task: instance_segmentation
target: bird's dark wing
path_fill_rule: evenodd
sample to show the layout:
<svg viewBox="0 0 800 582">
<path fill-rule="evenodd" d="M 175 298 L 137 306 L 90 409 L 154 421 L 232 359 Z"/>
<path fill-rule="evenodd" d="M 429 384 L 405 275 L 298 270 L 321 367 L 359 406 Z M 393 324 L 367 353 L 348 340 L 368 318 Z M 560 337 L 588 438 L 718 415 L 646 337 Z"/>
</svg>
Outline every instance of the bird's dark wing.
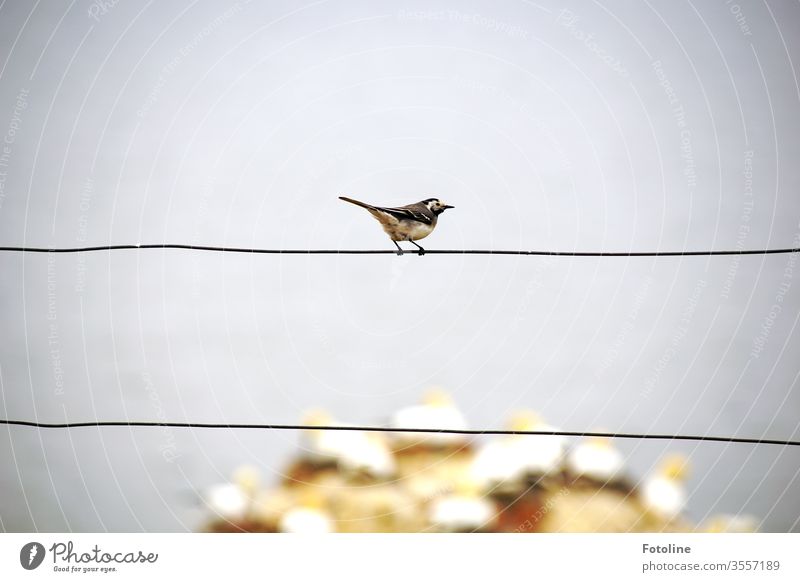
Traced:
<svg viewBox="0 0 800 582">
<path fill-rule="evenodd" d="M 434 217 L 427 212 L 427 207 L 417 204 L 403 207 L 376 207 L 377 209 L 390 215 L 400 220 L 414 220 L 428 225 L 432 224 L 433 218 Z"/>
</svg>

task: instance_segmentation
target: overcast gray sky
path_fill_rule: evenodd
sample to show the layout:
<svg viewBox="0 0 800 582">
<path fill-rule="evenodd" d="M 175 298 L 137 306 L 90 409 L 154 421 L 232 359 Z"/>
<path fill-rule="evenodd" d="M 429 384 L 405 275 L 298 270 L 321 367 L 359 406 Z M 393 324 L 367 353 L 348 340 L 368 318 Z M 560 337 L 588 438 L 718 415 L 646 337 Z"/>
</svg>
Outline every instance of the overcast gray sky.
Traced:
<svg viewBox="0 0 800 582">
<path fill-rule="evenodd" d="M 336 199 L 340 194 L 392 206 L 436 196 L 455 206 L 423 244 L 429 248 L 603 250 L 607 251 L 800 247 L 800 92 L 795 65 L 800 54 L 800 9 L 796 2 L 410 2 L 399 8 L 395 2 L 80 2 L 65 3 L 4 2 L 0 13 L 0 245 L 65 246 L 164 242 L 275 248 L 393 248 L 369 214 Z M 280 256 L 125 251 L 53 257 L 0 252 L 0 381 L 3 417 L 49 421 L 105 419 L 292 423 L 309 407 L 326 407 L 342 420 L 376 424 L 435 384 L 450 390 L 474 427 L 498 428 L 520 406 L 538 410 L 550 423 L 571 430 L 595 429 L 797 438 L 800 415 L 797 256 L 790 255 L 707 258 L 561 258 L 458 256 Z M 192 491 L 223 479 L 241 462 L 256 463 L 272 481 L 297 445 L 295 433 L 129 430 L 44 431 L 14 428 L 0 430 L 0 530 L 187 530 L 199 524 Z M 698 522 L 711 513 L 753 513 L 770 532 L 800 528 L 800 451 L 780 447 L 619 441 L 634 477 L 644 476 L 665 450 L 682 450 L 692 458 L 689 516 Z"/>
</svg>

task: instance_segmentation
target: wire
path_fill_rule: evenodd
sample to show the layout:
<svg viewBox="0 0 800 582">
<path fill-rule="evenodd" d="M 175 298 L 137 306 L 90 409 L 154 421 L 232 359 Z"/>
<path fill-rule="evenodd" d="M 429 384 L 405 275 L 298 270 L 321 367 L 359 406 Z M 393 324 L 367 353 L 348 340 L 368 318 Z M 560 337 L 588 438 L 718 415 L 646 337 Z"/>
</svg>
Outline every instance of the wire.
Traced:
<svg viewBox="0 0 800 582">
<path fill-rule="evenodd" d="M 298 430 L 345 431 L 448 434 L 479 435 L 522 435 L 545 436 L 595 437 L 629 439 L 673 440 L 704 441 L 749 444 L 763 444 L 789 446 L 800 446 L 800 441 L 791 440 L 699 435 L 641 434 L 632 433 L 569 431 L 560 430 L 538 431 L 505 430 L 497 429 L 446 429 L 424 428 L 402 428 L 367 426 L 326 426 L 283 424 L 239 424 L 217 423 L 132 421 L 97 421 L 58 423 L 48 423 L 29 421 L 0 419 L 0 425 L 9 425 L 50 429 L 64 429 L 94 427 L 158 427 L 181 428 L 224 429 Z"/>
<path fill-rule="evenodd" d="M 521 435 L 595 437 L 630 439 L 677 440 L 777 445 L 786 446 L 800 446 L 800 441 L 773 439 L 695 435 L 644 434 L 609 432 L 562 431 L 524 431 L 489 429 L 451 429 L 399 428 L 364 426 L 326 426 L 267 424 L 238 424 L 126 421 L 97 421 L 66 423 L 47 423 L 0 419 L 0 425 L 9 425 L 53 429 L 124 426 L 133 427 L 208 428 L 235 429 L 355 431 L 376 432 L 457 434 L 472 435 Z M 129 244 L 58 248 L 7 246 L 0 246 L 0 251 L 31 253 L 70 253 L 127 250 L 166 249 L 219 252 L 262 254 L 398 254 L 395 250 L 273 249 L 161 243 L 157 244 Z M 683 256 L 761 255 L 799 253 L 800 248 L 779 248 L 773 249 L 675 251 L 614 252 L 517 250 L 426 250 L 424 254 L 471 255 L 562 256 L 575 257 L 648 257 Z M 422 254 L 419 250 L 403 252 L 411 254 Z"/>
<path fill-rule="evenodd" d="M 215 252 L 288 255 L 301 254 L 307 255 L 316 254 L 356 255 L 375 254 L 397 254 L 396 250 L 385 249 L 377 250 L 369 250 L 347 249 L 343 250 L 327 249 L 273 249 L 213 246 L 163 243 L 164 244 L 128 244 L 59 248 L 11 246 L 0 246 L 0 251 L 28 253 L 71 253 L 124 250 L 170 249 Z M 445 255 L 508 255 L 541 256 L 594 257 L 645 257 L 690 256 L 755 255 L 783 254 L 800 252 L 800 248 L 778 248 L 774 249 L 676 251 L 644 251 L 640 252 L 624 251 L 614 252 L 596 251 L 498 250 L 425 250 L 424 255 L 438 254 Z M 418 250 L 406 250 L 405 254 L 424 254 Z"/>
</svg>

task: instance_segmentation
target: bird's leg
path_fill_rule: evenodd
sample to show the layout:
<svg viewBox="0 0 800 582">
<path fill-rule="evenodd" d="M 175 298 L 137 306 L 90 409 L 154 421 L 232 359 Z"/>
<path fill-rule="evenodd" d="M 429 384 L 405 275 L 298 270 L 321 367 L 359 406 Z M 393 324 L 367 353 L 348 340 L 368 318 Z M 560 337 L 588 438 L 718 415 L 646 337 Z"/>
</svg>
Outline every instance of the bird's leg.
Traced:
<svg viewBox="0 0 800 582">
<path fill-rule="evenodd" d="M 396 241 L 393 241 L 396 246 L 398 250 L 398 256 L 402 256 L 403 254 L 403 250 Z"/>
<path fill-rule="evenodd" d="M 414 241 L 412 240 L 408 241 L 410 242 L 416 246 L 419 250 L 419 254 L 420 256 L 425 254 L 425 249 L 423 248 Z"/>
</svg>

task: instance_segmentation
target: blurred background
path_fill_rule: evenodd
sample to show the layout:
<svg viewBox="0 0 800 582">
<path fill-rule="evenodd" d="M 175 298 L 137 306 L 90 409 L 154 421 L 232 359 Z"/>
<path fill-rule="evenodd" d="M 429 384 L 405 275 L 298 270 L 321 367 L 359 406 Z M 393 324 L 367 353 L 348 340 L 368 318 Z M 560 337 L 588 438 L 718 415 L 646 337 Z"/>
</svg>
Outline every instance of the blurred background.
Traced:
<svg viewBox="0 0 800 582">
<path fill-rule="evenodd" d="M 746 249 L 800 246 L 800 94 L 795 63 L 800 55 L 800 8 L 795 2 L 713 3 L 454 2 L 271 1 L 142 3 L 95 0 L 36 4 L 11 0 L 0 8 L 0 244 L 55 247 L 161 242 L 272 248 L 391 249 L 393 245 L 368 213 L 337 200 L 340 194 L 391 207 L 435 196 L 454 206 L 423 245 L 431 249 L 531 249 L 592 251 Z M 663 258 L 567 258 L 436 255 L 318 256 L 245 255 L 153 250 L 57 255 L 0 252 L 0 386 L 2 417 L 50 422 L 129 419 L 238 423 L 296 423 L 321 408 L 338 422 L 385 425 L 397 411 L 420 402 L 457 409 L 471 428 L 505 428 L 520 411 L 562 429 L 798 438 L 800 416 L 797 255 Z M 245 466 L 267 486 L 284 481 L 293 462 L 313 450 L 314 433 L 130 428 L 58 430 L 4 427 L 0 431 L 0 529 L 7 531 L 192 531 L 207 527 L 208 492 Z M 645 483 L 668 451 L 689 459 L 680 514 L 695 525 L 715 515 L 751 515 L 762 532 L 800 530 L 800 451 L 789 447 L 654 441 L 613 441 L 634 486 Z M 490 438 L 459 444 L 479 450 Z M 583 441 L 559 443 L 573 451 Z"/>
</svg>

